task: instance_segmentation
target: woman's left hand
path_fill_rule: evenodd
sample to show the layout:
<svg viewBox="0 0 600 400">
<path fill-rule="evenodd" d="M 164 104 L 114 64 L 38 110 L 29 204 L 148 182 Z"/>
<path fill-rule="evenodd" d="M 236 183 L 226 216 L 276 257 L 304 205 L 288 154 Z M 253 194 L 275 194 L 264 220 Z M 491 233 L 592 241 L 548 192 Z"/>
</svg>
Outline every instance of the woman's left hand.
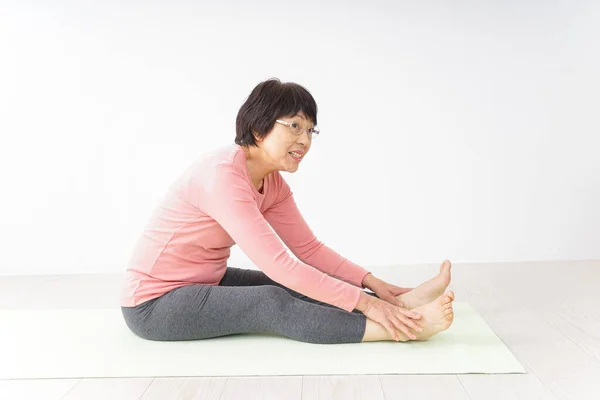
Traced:
<svg viewBox="0 0 600 400">
<path fill-rule="evenodd" d="M 372 291 L 381 299 L 398 306 L 403 307 L 404 305 L 400 300 L 395 297 L 408 292 L 414 288 L 404 288 L 393 285 L 375 277 L 371 277 L 366 287 Z"/>
</svg>

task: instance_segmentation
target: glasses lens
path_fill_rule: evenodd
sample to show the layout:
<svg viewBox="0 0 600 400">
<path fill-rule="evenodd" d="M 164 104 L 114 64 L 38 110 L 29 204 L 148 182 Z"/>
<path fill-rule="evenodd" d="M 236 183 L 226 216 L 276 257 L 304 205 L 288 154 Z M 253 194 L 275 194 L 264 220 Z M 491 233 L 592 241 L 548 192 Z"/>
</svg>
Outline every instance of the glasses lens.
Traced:
<svg viewBox="0 0 600 400">
<path fill-rule="evenodd" d="M 298 135 L 302 133 L 302 129 L 300 125 L 298 123 L 294 122 L 290 125 L 290 126 L 294 134 Z"/>
</svg>

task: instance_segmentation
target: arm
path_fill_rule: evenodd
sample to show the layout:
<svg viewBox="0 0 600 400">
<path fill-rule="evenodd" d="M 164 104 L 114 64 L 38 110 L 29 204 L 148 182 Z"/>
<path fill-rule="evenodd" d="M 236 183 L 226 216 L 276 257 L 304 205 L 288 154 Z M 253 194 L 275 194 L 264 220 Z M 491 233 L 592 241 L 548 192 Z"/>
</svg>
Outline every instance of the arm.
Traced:
<svg viewBox="0 0 600 400">
<path fill-rule="evenodd" d="M 264 212 L 265 218 L 292 252 L 304 263 L 308 264 L 329 275 L 342 280 L 360 288 L 365 288 L 367 283 L 372 279 L 372 273 L 343 257 L 332 249 L 326 246 L 316 238 L 298 209 L 289 186 L 279 174 L 277 178 L 280 195 L 276 203 Z"/>
<path fill-rule="evenodd" d="M 242 171 L 234 165 L 223 164 L 216 167 L 216 174 L 208 185 L 200 190 L 198 204 L 205 212 L 219 223 L 252 261 L 268 276 L 275 281 L 291 289 L 317 300 L 351 311 L 356 307 L 362 291 L 347 283 L 328 276 L 312 267 L 292 258 L 288 253 L 259 210 L 253 193 Z"/>
</svg>

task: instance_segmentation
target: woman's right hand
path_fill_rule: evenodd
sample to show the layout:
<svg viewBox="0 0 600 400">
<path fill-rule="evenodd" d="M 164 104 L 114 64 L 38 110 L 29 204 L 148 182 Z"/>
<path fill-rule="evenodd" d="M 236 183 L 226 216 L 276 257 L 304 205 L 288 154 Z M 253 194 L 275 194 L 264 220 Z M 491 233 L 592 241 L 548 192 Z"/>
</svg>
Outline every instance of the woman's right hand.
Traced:
<svg viewBox="0 0 600 400">
<path fill-rule="evenodd" d="M 367 294 L 363 292 L 356 307 L 368 318 L 384 326 L 394 340 L 399 341 L 398 330 L 402 332 L 408 337 L 412 339 L 416 339 L 416 337 L 411 329 L 421 332 L 422 328 L 415 320 L 421 318 L 421 315 L 417 313 L 392 304 L 388 302 Z"/>
</svg>

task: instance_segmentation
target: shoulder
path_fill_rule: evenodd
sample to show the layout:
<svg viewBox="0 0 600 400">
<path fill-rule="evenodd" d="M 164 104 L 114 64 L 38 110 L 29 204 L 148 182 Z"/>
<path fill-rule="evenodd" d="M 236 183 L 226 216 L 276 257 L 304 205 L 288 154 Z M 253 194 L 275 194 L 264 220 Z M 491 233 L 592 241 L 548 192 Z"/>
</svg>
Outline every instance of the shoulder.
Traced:
<svg viewBox="0 0 600 400">
<path fill-rule="evenodd" d="M 228 167 L 240 167 L 243 162 L 244 155 L 242 147 L 235 144 L 230 144 L 216 148 L 202 156 L 202 166 L 204 169 L 209 168 L 215 168 L 223 166 Z"/>
<path fill-rule="evenodd" d="M 239 171 L 243 172 L 242 167 L 243 159 L 243 155 L 241 147 L 236 144 L 222 146 L 208 151 L 198 157 L 189 169 L 189 175 L 195 182 L 203 182 L 212 181 L 218 175 L 235 175 L 234 172 Z"/>
<path fill-rule="evenodd" d="M 243 155 L 241 148 L 237 145 L 222 146 L 208 151 L 197 158 L 184 174 L 181 183 L 187 186 L 190 192 L 198 194 L 205 198 L 216 191 L 221 191 L 231 186 L 238 189 L 249 185 L 242 168 L 240 159 Z"/>
</svg>

